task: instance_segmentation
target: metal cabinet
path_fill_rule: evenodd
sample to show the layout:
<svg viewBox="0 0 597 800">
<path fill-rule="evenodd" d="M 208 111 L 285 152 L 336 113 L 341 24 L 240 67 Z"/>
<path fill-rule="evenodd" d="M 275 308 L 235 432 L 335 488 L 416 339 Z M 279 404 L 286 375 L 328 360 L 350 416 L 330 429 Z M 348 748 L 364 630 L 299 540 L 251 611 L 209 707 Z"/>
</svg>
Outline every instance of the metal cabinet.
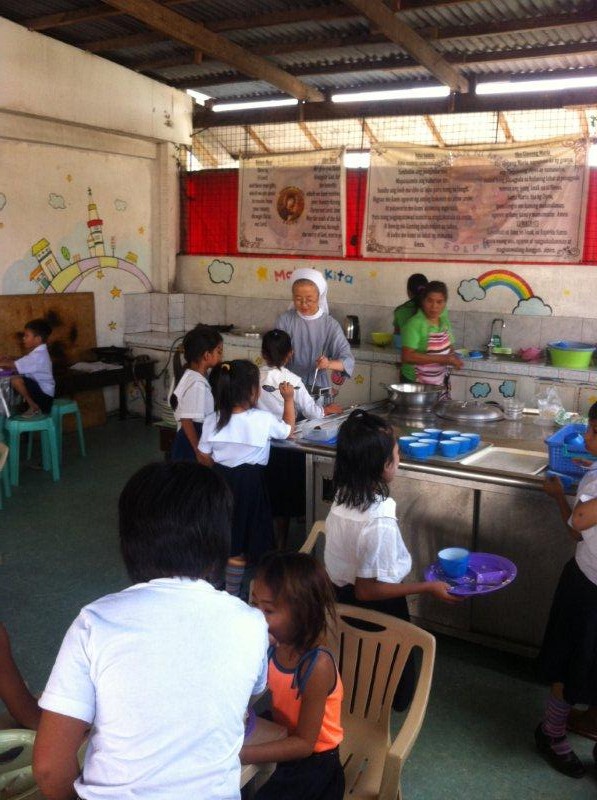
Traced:
<svg viewBox="0 0 597 800">
<path fill-rule="evenodd" d="M 514 582 L 505 589 L 472 602 L 471 631 L 534 647 L 540 646 L 556 586 L 563 566 L 574 553 L 575 544 L 566 531 L 555 502 L 541 492 L 530 490 L 496 486 L 479 491 L 478 529 L 475 550 L 482 552 L 498 553 L 510 559 L 517 565 L 518 573 Z"/>
</svg>

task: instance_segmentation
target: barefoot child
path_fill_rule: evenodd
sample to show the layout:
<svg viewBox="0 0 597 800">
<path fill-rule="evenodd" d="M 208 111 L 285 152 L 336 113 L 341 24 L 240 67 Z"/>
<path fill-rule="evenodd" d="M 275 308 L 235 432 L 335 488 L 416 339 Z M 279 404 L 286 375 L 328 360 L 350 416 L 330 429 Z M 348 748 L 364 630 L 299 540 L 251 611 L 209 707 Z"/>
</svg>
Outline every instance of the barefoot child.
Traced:
<svg viewBox="0 0 597 800">
<path fill-rule="evenodd" d="M 42 318 L 31 320 L 24 325 L 23 344 L 28 353 L 20 358 L 0 357 L 0 368 L 14 369 L 20 374 L 11 378 L 11 386 L 23 399 L 28 407 L 23 416 L 28 418 L 42 414 L 48 414 L 51 410 L 55 389 L 55 383 L 52 371 L 52 366 L 46 342 L 52 331 L 51 326 Z"/>
<path fill-rule="evenodd" d="M 340 717 L 343 692 L 340 676 L 332 654 L 325 647 L 326 613 L 334 617 L 334 602 L 333 589 L 322 565 L 311 556 L 299 553 L 267 555 L 258 567 L 253 588 L 253 602 L 265 615 L 270 635 L 275 641 L 269 652 L 268 684 L 272 697 L 272 714 L 274 721 L 288 728 L 288 738 L 268 744 L 243 746 L 240 761 L 247 763 L 279 762 L 270 780 L 256 793 L 255 800 L 342 800 L 344 789 L 344 777 L 339 755 L 339 745 L 343 737 Z"/>
</svg>

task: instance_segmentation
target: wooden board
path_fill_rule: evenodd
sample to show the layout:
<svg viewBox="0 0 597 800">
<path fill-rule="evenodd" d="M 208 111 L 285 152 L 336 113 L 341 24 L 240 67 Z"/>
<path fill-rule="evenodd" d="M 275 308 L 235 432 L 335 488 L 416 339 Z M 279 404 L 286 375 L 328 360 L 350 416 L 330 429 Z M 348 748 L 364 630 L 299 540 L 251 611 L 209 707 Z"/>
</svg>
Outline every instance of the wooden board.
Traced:
<svg viewBox="0 0 597 800">
<path fill-rule="evenodd" d="M 95 357 L 91 349 L 97 345 L 96 334 L 94 296 L 91 292 L 27 295 L 0 295 L 0 352 L 19 357 L 25 352 L 20 344 L 25 322 L 43 316 L 53 328 L 48 344 L 56 375 L 66 369 L 70 364 Z M 86 427 L 105 423 L 106 416 L 103 391 L 81 392 L 76 397 Z M 65 430 L 71 429 L 71 417 L 65 417 Z"/>
</svg>

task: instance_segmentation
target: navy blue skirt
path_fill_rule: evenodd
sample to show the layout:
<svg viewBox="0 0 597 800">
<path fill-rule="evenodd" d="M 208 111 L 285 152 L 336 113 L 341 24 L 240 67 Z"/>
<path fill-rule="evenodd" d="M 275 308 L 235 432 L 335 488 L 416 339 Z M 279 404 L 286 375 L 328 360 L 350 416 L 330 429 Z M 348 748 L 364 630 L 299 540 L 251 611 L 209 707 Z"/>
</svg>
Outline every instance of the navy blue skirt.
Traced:
<svg viewBox="0 0 597 800">
<path fill-rule="evenodd" d="M 272 776 L 256 794 L 254 800 L 342 800 L 345 786 L 344 775 L 339 755 L 339 751 L 337 747 L 332 750 L 316 753 L 304 759 L 282 762 L 278 764 Z"/>
<path fill-rule="evenodd" d="M 197 459 L 196 454 L 192 446 L 183 429 L 178 430 L 171 448 L 171 461 L 181 461 L 197 463 Z M 199 440 L 201 437 L 203 423 L 193 422 Z"/>
<path fill-rule="evenodd" d="M 231 489 L 234 500 L 230 555 L 234 556 L 244 554 L 252 564 L 258 561 L 263 554 L 274 548 L 274 532 L 272 512 L 265 479 L 265 467 L 260 465 L 245 464 L 234 467 L 228 467 L 215 463 L 214 468 L 224 479 Z"/>
<path fill-rule="evenodd" d="M 564 566 L 554 597 L 538 662 L 541 678 L 550 683 L 564 683 L 563 697 L 571 705 L 579 703 L 597 706 L 597 586 L 584 575 L 574 557 Z"/>
</svg>

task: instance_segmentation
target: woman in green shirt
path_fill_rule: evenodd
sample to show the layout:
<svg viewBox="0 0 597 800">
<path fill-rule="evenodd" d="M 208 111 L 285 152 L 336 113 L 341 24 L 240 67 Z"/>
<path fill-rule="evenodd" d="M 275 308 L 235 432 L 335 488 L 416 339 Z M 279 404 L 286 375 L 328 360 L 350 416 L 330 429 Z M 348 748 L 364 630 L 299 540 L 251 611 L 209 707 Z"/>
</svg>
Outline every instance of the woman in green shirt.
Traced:
<svg viewBox="0 0 597 800">
<path fill-rule="evenodd" d="M 464 364 L 454 351 L 454 343 L 451 325 L 445 311 L 447 300 L 447 288 L 444 282 L 432 281 L 421 291 L 420 308 L 407 323 L 402 332 L 402 357 L 401 376 L 405 381 L 444 386 L 449 395 L 449 368 L 460 369 Z"/>
</svg>

